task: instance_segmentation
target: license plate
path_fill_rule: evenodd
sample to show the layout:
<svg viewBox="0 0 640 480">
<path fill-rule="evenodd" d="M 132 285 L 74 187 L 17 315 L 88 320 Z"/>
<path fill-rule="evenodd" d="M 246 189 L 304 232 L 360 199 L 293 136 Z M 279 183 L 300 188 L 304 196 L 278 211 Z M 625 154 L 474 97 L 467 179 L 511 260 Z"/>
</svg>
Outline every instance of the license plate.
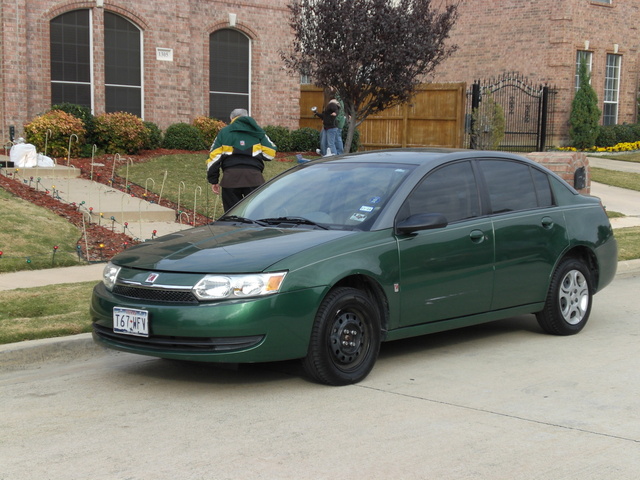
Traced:
<svg viewBox="0 0 640 480">
<path fill-rule="evenodd" d="M 139 336 L 148 337 L 149 335 L 149 318 L 148 311 L 128 308 L 114 307 L 113 310 L 113 331 L 116 333 Z"/>
</svg>

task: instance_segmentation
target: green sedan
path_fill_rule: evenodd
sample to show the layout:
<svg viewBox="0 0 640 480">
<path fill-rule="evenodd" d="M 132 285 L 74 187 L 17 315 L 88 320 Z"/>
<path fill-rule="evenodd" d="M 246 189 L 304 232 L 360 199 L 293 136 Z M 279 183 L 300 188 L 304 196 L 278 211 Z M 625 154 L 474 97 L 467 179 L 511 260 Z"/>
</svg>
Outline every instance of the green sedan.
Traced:
<svg viewBox="0 0 640 480">
<path fill-rule="evenodd" d="M 581 195 L 557 175 L 524 157 L 504 153 L 462 150 L 405 149 L 376 151 L 325 158 L 298 165 L 263 185 L 211 224 L 175 233 L 134 247 L 114 257 L 104 270 L 103 282 L 95 286 L 91 306 L 94 340 L 107 347 L 138 354 L 192 361 L 239 363 L 301 359 L 305 372 L 316 381 L 332 385 L 352 384 L 366 378 L 376 362 L 381 342 L 438 332 L 525 314 L 535 314 L 542 330 L 555 335 L 576 334 L 587 324 L 594 294 L 611 282 L 617 267 L 617 245 L 607 216 L 598 198 Z"/>
</svg>

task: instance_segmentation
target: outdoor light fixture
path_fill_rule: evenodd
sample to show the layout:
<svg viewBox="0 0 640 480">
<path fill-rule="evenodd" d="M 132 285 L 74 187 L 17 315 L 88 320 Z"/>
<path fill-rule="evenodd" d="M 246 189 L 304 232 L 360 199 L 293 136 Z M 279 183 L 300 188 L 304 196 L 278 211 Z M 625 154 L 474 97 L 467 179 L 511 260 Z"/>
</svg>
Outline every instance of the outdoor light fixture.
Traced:
<svg viewBox="0 0 640 480">
<path fill-rule="evenodd" d="M 237 15 L 234 13 L 230 13 L 228 14 L 229 22 L 229 26 L 234 27 L 235 27 L 236 23 Z"/>
</svg>

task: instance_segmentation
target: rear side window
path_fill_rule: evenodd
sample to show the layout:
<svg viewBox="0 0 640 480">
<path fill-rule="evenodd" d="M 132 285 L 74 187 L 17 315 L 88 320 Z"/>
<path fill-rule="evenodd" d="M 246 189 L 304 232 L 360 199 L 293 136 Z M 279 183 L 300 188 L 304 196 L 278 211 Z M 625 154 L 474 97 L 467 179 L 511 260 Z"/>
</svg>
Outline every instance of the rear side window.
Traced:
<svg viewBox="0 0 640 480">
<path fill-rule="evenodd" d="M 479 165 L 485 179 L 489 194 L 491 213 L 500 213 L 538 208 L 552 205 L 553 201 L 547 175 L 543 172 L 526 164 L 503 160 L 480 160 Z"/>
</svg>

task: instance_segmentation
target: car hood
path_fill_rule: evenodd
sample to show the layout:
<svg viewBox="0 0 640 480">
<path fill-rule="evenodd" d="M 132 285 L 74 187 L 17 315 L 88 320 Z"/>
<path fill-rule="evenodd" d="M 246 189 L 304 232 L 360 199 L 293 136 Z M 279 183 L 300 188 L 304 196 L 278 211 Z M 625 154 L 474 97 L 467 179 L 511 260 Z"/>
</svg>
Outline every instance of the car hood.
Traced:
<svg viewBox="0 0 640 480">
<path fill-rule="evenodd" d="M 351 231 L 298 228 L 271 228 L 222 224 L 213 224 L 182 231 L 134 246 L 115 256 L 112 260 L 116 265 L 139 269 L 162 271 L 202 273 L 242 273 L 263 271 L 273 264 L 287 257 L 316 246 L 355 233 Z"/>
</svg>

